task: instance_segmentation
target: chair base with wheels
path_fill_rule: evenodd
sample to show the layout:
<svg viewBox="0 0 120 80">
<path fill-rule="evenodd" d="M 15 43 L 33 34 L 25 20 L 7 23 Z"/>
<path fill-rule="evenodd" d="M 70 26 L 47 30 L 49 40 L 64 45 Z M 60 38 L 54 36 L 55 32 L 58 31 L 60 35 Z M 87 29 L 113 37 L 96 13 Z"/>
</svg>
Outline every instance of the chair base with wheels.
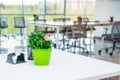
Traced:
<svg viewBox="0 0 120 80">
<path fill-rule="evenodd" d="M 100 49 L 99 51 L 98 49 L 98 54 L 101 55 L 103 49 L 104 51 L 104 52 L 110 55 L 111 57 L 114 53 L 113 52 L 117 49 L 119 49 L 120 51 L 120 47 L 118 47 L 116 46 L 116 42 L 119 42 L 120 40 L 117 40 L 117 39 L 113 41 L 113 46 Z M 111 52 L 110 53 L 110 51 L 111 51 Z"/>
<path fill-rule="evenodd" d="M 74 40 L 73 42 L 71 41 L 72 42 L 70 46 L 69 47 L 69 52 L 76 53 L 84 53 L 88 54 L 89 53 L 85 45 L 79 43 L 82 41 L 78 40 Z"/>
<path fill-rule="evenodd" d="M 103 49 L 104 50 L 105 50 L 105 53 L 107 53 L 111 56 L 115 53 L 113 53 L 116 49 L 120 50 L 120 47 L 118 47 L 116 46 L 116 42 L 119 42 L 120 40 L 120 22 L 115 22 L 112 27 L 111 32 L 111 34 L 106 34 L 102 35 L 106 38 L 104 39 L 108 39 L 112 40 L 113 44 L 113 46 L 109 47 L 102 48 L 102 49 L 98 50 L 98 54 L 101 55 Z M 109 52 L 109 49 L 111 49 L 111 52 Z"/>
</svg>

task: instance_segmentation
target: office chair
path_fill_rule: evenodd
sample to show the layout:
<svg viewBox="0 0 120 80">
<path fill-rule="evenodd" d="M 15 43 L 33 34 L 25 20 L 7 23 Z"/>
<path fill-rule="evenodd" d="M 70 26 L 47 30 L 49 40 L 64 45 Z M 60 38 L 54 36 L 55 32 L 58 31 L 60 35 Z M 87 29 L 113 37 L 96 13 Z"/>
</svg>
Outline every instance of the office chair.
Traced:
<svg viewBox="0 0 120 80">
<path fill-rule="evenodd" d="M 8 28 L 7 21 L 7 17 L 0 17 L 0 53 L 4 52 L 5 53 L 9 50 L 6 48 L 2 48 L 1 45 L 2 47 L 1 43 L 2 45 L 1 41 L 2 42 L 9 38 L 7 35 L 3 34 L 2 33 L 2 29 Z M 2 40 L 2 38 L 3 38 L 3 39 Z"/>
<path fill-rule="evenodd" d="M 15 50 L 20 49 L 23 51 L 25 51 L 24 40 L 25 40 L 27 35 L 24 33 L 24 28 L 26 28 L 25 19 L 25 18 L 21 16 L 22 17 L 14 17 L 14 27 L 20 30 L 19 33 L 17 33 L 13 35 L 15 40 L 21 41 L 20 42 L 20 46 L 16 46 L 15 49 Z M 19 35 L 19 39 L 17 38 Z"/>
<path fill-rule="evenodd" d="M 82 22 L 88 22 L 86 23 L 90 22 L 89 19 L 90 18 L 85 17 L 83 19 L 82 17 Z M 89 26 L 86 26 L 86 30 L 87 32 L 91 30 Z M 88 38 L 92 38 L 94 43 L 96 42 L 95 39 L 91 36 Z M 93 26 L 92 31 L 96 30 Z"/>
<path fill-rule="evenodd" d="M 113 55 L 113 51 L 116 49 L 120 49 L 120 47 L 118 47 L 116 46 L 116 42 L 120 41 L 120 22 L 114 22 L 111 30 L 111 34 L 104 34 L 104 37 L 107 39 L 111 39 L 113 43 L 113 46 L 109 47 L 103 48 L 98 51 L 99 55 L 101 55 L 101 51 L 104 50 L 105 50 L 106 53 L 108 53 L 108 50 L 111 49 L 112 49 L 110 53 L 109 54 L 111 57 Z"/>
<path fill-rule="evenodd" d="M 70 29 L 72 29 L 72 32 L 68 32 L 69 39 L 72 40 L 69 42 L 72 42 L 68 44 L 70 44 L 69 47 L 69 51 L 73 53 L 77 53 L 76 52 L 77 47 L 79 50 L 79 54 L 81 50 L 82 51 L 84 52 L 82 53 L 86 52 L 84 53 L 88 53 L 88 51 L 85 45 L 82 45 L 81 42 L 82 39 L 87 38 L 86 30 L 87 22 L 83 22 L 79 23 L 76 21 L 74 21 L 74 26 Z M 71 51 L 72 49 L 73 47 L 73 51 Z"/>
<path fill-rule="evenodd" d="M 89 22 L 89 18 L 85 18 L 87 17 L 83 18 L 82 17 L 82 22 L 86 23 L 86 24 Z M 89 31 L 90 30 L 89 26 L 86 25 L 86 31 Z M 84 45 L 85 44 L 85 40 L 83 40 Z"/>
<path fill-rule="evenodd" d="M 63 50 L 68 49 L 69 43 L 68 45 L 69 39 L 66 38 L 68 37 L 67 32 L 71 29 L 67 27 L 63 27 L 65 28 L 60 28 L 59 33 L 62 34 L 62 39 L 58 40 L 60 41 L 60 49 Z M 71 19 L 69 18 L 53 18 L 53 21 L 56 22 L 62 22 L 71 21 Z"/>
</svg>

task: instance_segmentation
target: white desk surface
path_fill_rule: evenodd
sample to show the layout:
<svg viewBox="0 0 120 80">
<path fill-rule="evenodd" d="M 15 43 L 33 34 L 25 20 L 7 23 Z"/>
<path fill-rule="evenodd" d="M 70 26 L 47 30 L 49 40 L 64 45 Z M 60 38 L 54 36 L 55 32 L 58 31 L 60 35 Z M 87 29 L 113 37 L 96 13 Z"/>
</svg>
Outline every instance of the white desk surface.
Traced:
<svg viewBox="0 0 120 80">
<path fill-rule="evenodd" d="M 27 20 L 28 24 L 33 25 L 35 25 L 47 27 L 70 27 L 74 25 L 73 21 L 60 22 L 58 21 L 59 22 L 49 21 L 45 22 L 37 21 L 36 22 L 32 21 L 28 21 Z M 97 22 L 91 21 L 86 24 L 89 26 L 109 26 L 113 24 L 115 22 L 112 23 L 107 21 L 103 21 Z"/>
<path fill-rule="evenodd" d="M 111 63 L 109 62 L 104 61 L 95 59 L 88 57 L 83 56 L 71 53 L 61 51 L 57 50 L 53 50 L 51 57 L 51 60 L 49 65 L 47 66 L 38 66 L 34 65 L 33 61 L 28 61 L 25 63 L 18 64 L 16 65 L 10 64 L 6 62 L 6 55 L 4 54 L 0 54 L 0 80 L 96 80 L 104 78 L 113 76 L 120 75 L 120 65 Z"/>
</svg>

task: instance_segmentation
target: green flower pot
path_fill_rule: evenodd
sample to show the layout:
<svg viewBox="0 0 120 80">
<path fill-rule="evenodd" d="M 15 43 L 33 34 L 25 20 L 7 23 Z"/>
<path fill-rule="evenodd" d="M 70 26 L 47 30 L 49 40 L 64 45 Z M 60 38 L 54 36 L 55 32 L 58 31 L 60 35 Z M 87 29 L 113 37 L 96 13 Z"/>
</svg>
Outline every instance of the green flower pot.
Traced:
<svg viewBox="0 0 120 80">
<path fill-rule="evenodd" d="M 47 48 L 49 49 L 34 49 L 32 50 L 33 58 L 35 65 L 41 66 L 45 66 L 49 64 L 50 60 L 50 59 L 52 48 Z"/>
</svg>

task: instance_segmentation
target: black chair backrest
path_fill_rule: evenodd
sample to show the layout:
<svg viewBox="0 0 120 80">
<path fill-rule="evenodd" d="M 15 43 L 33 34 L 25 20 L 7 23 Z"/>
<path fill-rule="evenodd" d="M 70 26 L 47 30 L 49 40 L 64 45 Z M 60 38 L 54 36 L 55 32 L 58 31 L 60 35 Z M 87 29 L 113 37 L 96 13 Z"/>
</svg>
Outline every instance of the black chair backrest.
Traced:
<svg viewBox="0 0 120 80">
<path fill-rule="evenodd" d="M 25 21 L 24 17 L 14 17 L 14 27 L 17 28 L 25 28 L 26 27 L 25 22 Z"/>
<path fill-rule="evenodd" d="M 89 18 L 82 18 L 82 22 L 89 22 Z"/>
<path fill-rule="evenodd" d="M 82 18 L 82 23 L 87 24 L 89 22 L 89 18 Z"/>
<path fill-rule="evenodd" d="M 111 32 L 113 40 L 114 39 L 120 39 L 120 22 L 115 22 L 112 27 Z"/>
<path fill-rule="evenodd" d="M 71 18 L 53 18 L 53 21 L 63 21 L 61 22 L 67 21 L 71 21 Z"/>
<path fill-rule="evenodd" d="M 7 22 L 7 17 L 0 17 L 0 28 L 7 28 L 8 27 Z"/>
<path fill-rule="evenodd" d="M 87 23 L 85 22 L 86 23 L 82 22 L 80 23 L 76 21 L 72 22 L 74 23 L 74 26 L 72 28 L 72 37 L 75 38 L 82 38 L 80 37 L 85 38 L 86 38 L 87 33 L 86 32 L 86 27 Z"/>
</svg>

